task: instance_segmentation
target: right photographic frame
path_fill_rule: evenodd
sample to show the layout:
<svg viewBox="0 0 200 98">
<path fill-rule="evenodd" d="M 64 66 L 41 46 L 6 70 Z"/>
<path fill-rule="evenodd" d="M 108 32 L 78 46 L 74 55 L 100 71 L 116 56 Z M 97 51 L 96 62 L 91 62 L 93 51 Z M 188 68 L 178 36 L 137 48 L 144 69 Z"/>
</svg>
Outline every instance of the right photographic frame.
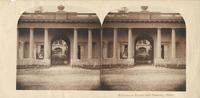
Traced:
<svg viewBox="0 0 200 98">
<path fill-rule="evenodd" d="M 102 54 L 101 77 L 101 90 L 113 90 L 148 91 L 186 91 L 186 27 L 185 22 L 182 16 L 178 12 L 160 8 L 156 8 L 149 6 L 140 6 L 140 10 L 134 10 L 138 7 L 123 7 L 112 11 L 108 13 L 104 20 L 102 27 Z"/>
</svg>

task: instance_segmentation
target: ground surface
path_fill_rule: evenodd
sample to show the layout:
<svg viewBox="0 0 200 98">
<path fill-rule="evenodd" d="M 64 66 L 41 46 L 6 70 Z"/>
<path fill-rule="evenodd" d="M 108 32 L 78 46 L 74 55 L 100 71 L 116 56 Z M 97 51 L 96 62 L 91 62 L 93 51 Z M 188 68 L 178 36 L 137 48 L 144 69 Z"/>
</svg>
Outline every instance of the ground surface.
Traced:
<svg viewBox="0 0 200 98">
<path fill-rule="evenodd" d="M 100 71 L 101 70 L 95 70 L 85 69 L 66 67 L 52 67 L 44 69 L 18 69 L 17 72 L 17 89 L 35 90 L 39 89 L 40 90 L 49 90 L 47 89 L 54 90 L 122 90 L 145 91 L 184 91 L 186 86 L 186 80 L 185 69 L 172 69 L 160 67 L 148 66 L 135 66 L 137 67 L 129 68 L 122 68 L 104 69 Z"/>
<path fill-rule="evenodd" d="M 17 87 L 18 89 L 37 90 L 87 90 L 96 89 L 98 85 L 99 87 L 100 81 L 100 71 L 98 70 L 91 70 L 76 68 L 66 67 L 62 66 L 60 67 L 52 67 L 44 69 L 18 69 L 17 74 Z"/>
<path fill-rule="evenodd" d="M 102 85 L 103 89 L 110 90 L 123 90 L 142 91 L 185 91 L 186 87 L 186 78 L 185 69 L 171 69 L 162 67 L 146 66 L 137 66 L 137 67 L 125 69 L 105 69 L 100 73 L 104 73 L 101 75 Z"/>
</svg>

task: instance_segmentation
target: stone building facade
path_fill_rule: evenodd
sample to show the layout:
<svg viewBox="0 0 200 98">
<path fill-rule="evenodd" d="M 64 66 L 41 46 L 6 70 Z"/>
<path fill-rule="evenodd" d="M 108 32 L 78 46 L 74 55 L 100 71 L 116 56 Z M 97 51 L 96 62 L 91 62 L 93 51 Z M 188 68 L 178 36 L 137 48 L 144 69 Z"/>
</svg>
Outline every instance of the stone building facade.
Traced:
<svg viewBox="0 0 200 98">
<path fill-rule="evenodd" d="M 131 66 L 143 64 L 154 65 L 185 65 L 186 51 L 186 28 L 184 20 L 179 13 L 170 13 L 150 12 L 144 8 L 139 12 L 129 12 L 123 11 L 115 12 L 111 12 L 106 16 L 102 25 L 101 25 L 99 20 L 96 14 L 92 13 L 87 13 L 67 12 L 63 11 L 64 7 L 60 7 L 58 12 L 44 12 L 24 13 L 20 18 L 18 24 L 18 46 L 17 65 L 20 66 L 38 66 L 36 65 L 47 66 L 62 65 L 77 66 L 88 67 L 86 66 L 95 67 L 100 67 L 100 65 L 105 66 L 103 65 L 116 66 L 118 65 L 123 66 Z"/>
</svg>

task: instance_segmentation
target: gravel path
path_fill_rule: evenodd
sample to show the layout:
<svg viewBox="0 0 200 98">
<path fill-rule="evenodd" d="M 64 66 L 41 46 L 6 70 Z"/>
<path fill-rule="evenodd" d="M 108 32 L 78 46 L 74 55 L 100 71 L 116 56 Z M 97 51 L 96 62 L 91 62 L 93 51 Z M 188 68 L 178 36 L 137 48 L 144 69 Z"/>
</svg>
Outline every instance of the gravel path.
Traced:
<svg viewBox="0 0 200 98">
<path fill-rule="evenodd" d="M 87 90 L 96 89 L 99 85 L 100 75 L 100 71 L 98 70 L 91 70 L 75 68 L 67 67 L 50 67 L 52 68 L 42 69 L 18 69 L 17 76 L 17 89 L 36 90 Z"/>
<path fill-rule="evenodd" d="M 186 70 L 184 69 L 172 69 L 160 67 L 148 66 L 135 66 L 137 67 L 129 68 L 121 68 L 105 69 L 101 70 L 101 76 L 100 74 L 100 70 L 94 70 L 77 68 L 65 67 L 53 67 L 42 69 L 18 69 L 17 72 L 17 89 L 20 90 L 115 90 L 138 91 L 185 91 L 186 89 Z"/>
<path fill-rule="evenodd" d="M 185 69 L 172 69 L 160 67 L 148 66 L 137 66 L 137 67 L 126 69 L 104 69 L 102 72 L 101 79 L 102 85 L 102 89 L 109 90 L 123 90 L 142 91 L 185 91 L 186 87 L 186 80 Z"/>
</svg>

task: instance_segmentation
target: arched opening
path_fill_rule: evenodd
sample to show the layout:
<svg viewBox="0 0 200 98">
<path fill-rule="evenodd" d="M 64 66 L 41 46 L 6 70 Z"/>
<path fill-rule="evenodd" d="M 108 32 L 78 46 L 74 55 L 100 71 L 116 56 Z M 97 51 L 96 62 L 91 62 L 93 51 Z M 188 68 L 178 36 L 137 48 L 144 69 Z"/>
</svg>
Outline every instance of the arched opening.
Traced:
<svg viewBox="0 0 200 98">
<path fill-rule="evenodd" d="M 135 64 L 152 64 L 154 60 L 153 60 L 154 58 L 153 53 L 154 55 L 153 51 L 154 51 L 153 45 L 153 41 L 152 37 L 148 36 L 150 35 L 143 34 L 141 35 L 140 35 L 136 38 L 135 45 L 135 51 L 134 49 L 135 53 Z"/>
<path fill-rule="evenodd" d="M 70 62 L 70 42 L 68 38 L 62 35 L 58 35 L 60 36 L 57 36 L 52 40 L 51 45 L 51 64 L 54 65 L 68 65 Z"/>
</svg>

